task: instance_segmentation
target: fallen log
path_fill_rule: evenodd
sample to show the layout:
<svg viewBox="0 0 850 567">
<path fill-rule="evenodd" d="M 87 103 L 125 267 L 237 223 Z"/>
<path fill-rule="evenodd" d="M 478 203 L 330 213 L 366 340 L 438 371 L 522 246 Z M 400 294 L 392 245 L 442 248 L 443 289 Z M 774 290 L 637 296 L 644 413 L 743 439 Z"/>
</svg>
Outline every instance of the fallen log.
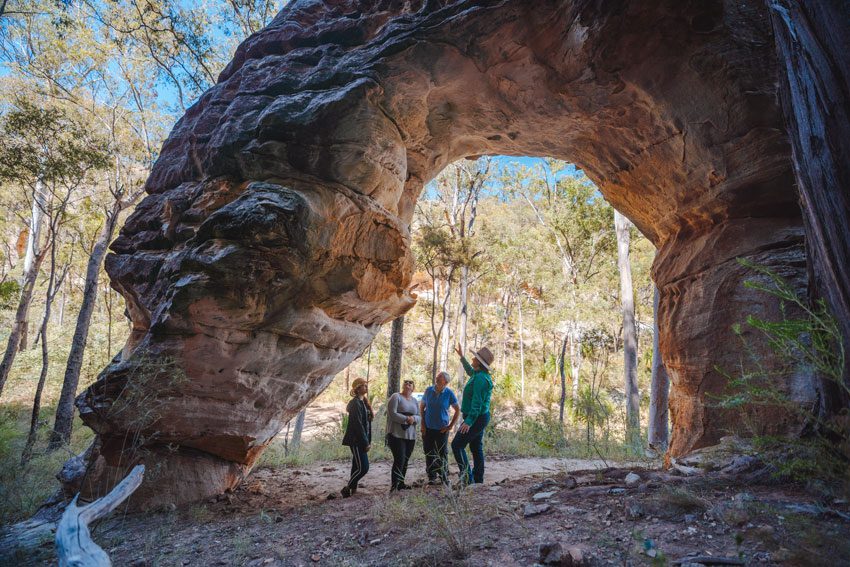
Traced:
<svg viewBox="0 0 850 567">
<path fill-rule="evenodd" d="M 84 507 L 77 507 L 78 493 L 66 509 L 57 526 L 55 540 L 58 558 L 60 567 L 106 567 L 112 565 L 107 553 L 92 540 L 88 525 L 98 519 L 107 515 L 132 494 L 142 482 L 144 471 L 144 465 L 137 465 L 110 493 Z"/>
</svg>

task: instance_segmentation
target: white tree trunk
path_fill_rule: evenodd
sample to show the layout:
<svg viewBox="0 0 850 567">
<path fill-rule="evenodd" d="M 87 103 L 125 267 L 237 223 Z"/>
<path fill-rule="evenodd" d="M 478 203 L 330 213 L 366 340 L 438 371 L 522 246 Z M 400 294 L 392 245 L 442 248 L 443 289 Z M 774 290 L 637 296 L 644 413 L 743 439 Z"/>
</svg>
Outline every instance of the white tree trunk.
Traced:
<svg viewBox="0 0 850 567">
<path fill-rule="evenodd" d="M 665 451 L 668 445 L 669 428 L 668 423 L 668 408 L 669 378 L 660 352 L 658 324 L 659 291 L 656 287 L 654 292 L 653 352 L 648 431 L 648 442 L 650 447 L 660 452 Z"/>
<path fill-rule="evenodd" d="M 625 383 L 627 442 L 636 450 L 640 449 L 641 442 L 640 437 L 639 396 L 637 380 L 637 338 L 636 331 L 634 297 L 629 252 L 630 240 L 629 221 L 615 210 L 615 227 L 617 239 L 618 257 L 618 266 L 620 277 L 620 291 L 623 319 L 624 363 L 624 379 Z"/>
<path fill-rule="evenodd" d="M 41 180 L 37 180 L 32 201 L 29 231 L 24 261 L 23 271 L 20 282 L 22 289 L 34 269 L 37 274 L 40 266 L 38 260 L 40 249 L 40 239 L 46 205 L 44 187 Z M 18 346 L 21 351 L 27 348 L 29 324 L 28 314 L 29 306 L 27 305 L 24 314 L 24 319 L 21 324 Z"/>
<path fill-rule="evenodd" d="M 127 477 L 105 496 L 84 507 L 77 507 L 78 494 L 67 507 L 57 526 L 55 540 L 59 567 L 81 566 L 94 567 L 112 566 L 108 554 L 93 541 L 88 526 L 96 520 L 107 515 L 132 494 L 142 483 L 145 465 L 136 465 Z"/>
<path fill-rule="evenodd" d="M 37 180 L 33 198 L 29 230 L 24 260 L 23 273 L 21 279 L 21 286 L 25 280 L 27 276 L 33 268 L 35 261 L 40 249 L 40 237 L 45 206 L 44 188 L 42 182 Z"/>
</svg>

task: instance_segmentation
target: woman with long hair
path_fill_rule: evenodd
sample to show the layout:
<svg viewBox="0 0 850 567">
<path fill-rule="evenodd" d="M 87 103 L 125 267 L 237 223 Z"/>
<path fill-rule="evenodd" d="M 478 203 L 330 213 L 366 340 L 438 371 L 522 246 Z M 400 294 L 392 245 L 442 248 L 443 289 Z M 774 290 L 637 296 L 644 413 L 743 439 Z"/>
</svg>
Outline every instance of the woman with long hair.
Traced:
<svg viewBox="0 0 850 567">
<path fill-rule="evenodd" d="M 342 444 L 350 448 L 352 455 L 352 461 L 350 479 L 348 483 L 341 491 L 342 496 L 346 498 L 356 493 L 359 481 L 367 474 L 369 467 L 368 452 L 371 446 L 371 422 L 373 418 L 373 413 L 367 398 L 368 386 L 365 380 L 357 377 L 352 384 L 351 394 L 352 398 L 347 407 L 348 421 Z"/>
</svg>

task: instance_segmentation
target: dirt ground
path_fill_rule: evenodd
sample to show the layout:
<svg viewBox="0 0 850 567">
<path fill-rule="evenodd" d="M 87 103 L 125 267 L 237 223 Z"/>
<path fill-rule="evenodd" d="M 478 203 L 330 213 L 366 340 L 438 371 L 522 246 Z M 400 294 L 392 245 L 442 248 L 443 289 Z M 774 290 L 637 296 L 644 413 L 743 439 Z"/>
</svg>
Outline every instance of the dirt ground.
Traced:
<svg viewBox="0 0 850 567">
<path fill-rule="evenodd" d="M 845 501 L 821 502 L 792 486 L 720 472 L 678 476 L 662 471 L 625 467 L 606 469 L 601 462 L 554 459 L 489 459 L 485 484 L 457 491 L 428 485 L 390 495 L 388 463 L 376 463 L 354 497 L 326 499 L 329 494 L 337 495 L 347 475 L 348 463 L 324 463 L 296 469 L 258 469 L 233 493 L 182 509 L 148 514 L 115 514 L 94 528 L 94 539 L 108 551 L 115 566 L 192 565 L 303 566 L 312 565 L 439 565 L 502 566 L 546 564 L 575 565 L 801 565 L 850 566 L 850 509 Z M 412 462 L 408 481 L 422 480 L 422 461 Z M 50 564 L 52 559 L 32 557 L 28 564 Z"/>
</svg>

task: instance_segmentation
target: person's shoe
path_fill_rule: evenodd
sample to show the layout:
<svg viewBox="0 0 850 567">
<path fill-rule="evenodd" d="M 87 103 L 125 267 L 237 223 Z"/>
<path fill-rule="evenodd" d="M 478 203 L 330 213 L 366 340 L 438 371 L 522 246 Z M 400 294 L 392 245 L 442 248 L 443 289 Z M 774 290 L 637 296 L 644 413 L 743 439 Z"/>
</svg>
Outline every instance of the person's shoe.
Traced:
<svg viewBox="0 0 850 567">
<path fill-rule="evenodd" d="M 351 496 L 352 494 L 352 490 L 347 486 L 342 489 L 341 490 L 340 492 L 343 498 L 347 498 Z"/>
<path fill-rule="evenodd" d="M 397 488 L 400 490 L 411 490 L 413 487 L 409 485 L 403 483 Z"/>
<path fill-rule="evenodd" d="M 350 489 L 350 493 L 352 496 L 355 495 L 358 489 L 358 487 L 351 487 Z"/>
</svg>

